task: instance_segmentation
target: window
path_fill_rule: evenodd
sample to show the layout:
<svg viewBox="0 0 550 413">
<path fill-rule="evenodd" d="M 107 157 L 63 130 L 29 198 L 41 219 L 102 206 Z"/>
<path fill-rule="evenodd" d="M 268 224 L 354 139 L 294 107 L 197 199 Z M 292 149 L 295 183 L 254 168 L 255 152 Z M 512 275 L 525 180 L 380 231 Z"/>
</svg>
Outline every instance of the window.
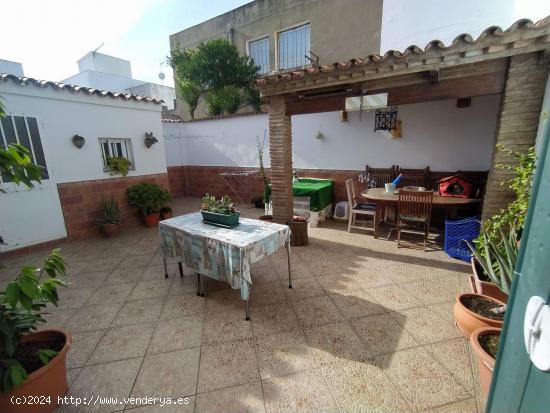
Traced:
<svg viewBox="0 0 550 413">
<path fill-rule="evenodd" d="M 281 70 L 289 69 L 309 65 L 309 60 L 305 57 L 309 55 L 310 45 L 310 24 L 308 23 L 303 25 L 279 32 L 278 37 L 278 69 Z"/>
<path fill-rule="evenodd" d="M 107 171 L 110 169 L 107 163 L 107 159 L 113 157 L 123 157 L 128 159 L 131 163 L 129 170 L 135 170 L 131 143 L 131 139 L 107 138 L 99 138 L 100 148 L 101 146 L 104 170 Z"/>
<path fill-rule="evenodd" d="M 269 71 L 269 37 L 264 37 L 264 38 L 252 41 L 248 43 L 249 55 L 250 59 L 258 66 L 260 67 L 260 74 L 267 74 Z"/>
<path fill-rule="evenodd" d="M 33 117 L 17 116 L 6 116 L 0 120 L 0 145 L 5 146 L 12 144 L 20 144 L 29 150 L 33 162 L 43 168 L 43 179 L 48 179 L 48 175 L 46 163 L 38 126 L 37 119 Z M 8 177 L 2 176 L 2 182 L 9 182 Z"/>
</svg>

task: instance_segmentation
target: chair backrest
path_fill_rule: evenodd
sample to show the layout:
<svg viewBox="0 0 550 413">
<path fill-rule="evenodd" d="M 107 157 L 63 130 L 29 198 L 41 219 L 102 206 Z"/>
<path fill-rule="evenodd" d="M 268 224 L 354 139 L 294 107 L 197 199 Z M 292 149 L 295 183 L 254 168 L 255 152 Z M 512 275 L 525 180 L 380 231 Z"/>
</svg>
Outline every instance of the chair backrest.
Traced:
<svg viewBox="0 0 550 413">
<path fill-rule="evenodd" d="M 355 199 L 355 191 L 353 183 L 353 178 L 350 178 L 346 180 L 346 187 L 348 200 L 350 211 L 352 210 L 354 205 Z"/>
<path fill-rule="evenodd" d="M 432 184 L 430 178 L 431 173 L 429 167 L 427 167 L 423 169 L 411 169 L 399 168 L 397 173 L 403 175 L 397 187 L 416 186 L 420 186 L 432 190 Z"/>
<path fill-rule="evenodd" d="M 423 217 L 430 218 L 433 201 L 433 191 L 408 191 L 401 189 L 398 195 L 398 211 L 399 215 L 408 215 L 418 217 Z"/>
<path fill-rule="evenodd" d="M 397 166 L 393 165 L 389 168 L 372 168 L 366 165 L 366 176 L 370 176 L 370 177 L 374 182 L 376 187 L 384 187 L 384 183 L 389 183 L 393 181 L 397 175 L 396 172 Z"/>
</svg>

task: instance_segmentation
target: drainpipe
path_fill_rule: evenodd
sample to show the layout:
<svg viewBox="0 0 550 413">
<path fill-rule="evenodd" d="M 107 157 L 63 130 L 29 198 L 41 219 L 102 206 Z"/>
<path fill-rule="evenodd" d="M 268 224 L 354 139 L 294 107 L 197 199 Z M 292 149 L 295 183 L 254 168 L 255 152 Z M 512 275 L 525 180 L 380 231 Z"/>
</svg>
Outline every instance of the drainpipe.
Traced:
<svg viewBox="0 0 550 413">
<path fill-rule="evenodd" d="M 535 150 L 538 160 L 540 157 L 540 152 L 543 145 L 543 140 L 545 135 L 545 131 L 550 121 L 550 71 L 549 73 L 546 84 L 544 96 L 540 114 L 539 121 L 535 143 Z"/>
<path fill-rule="evenodd" d="M 230 23 L 229 22 L 226 26 L 226 29 L 227 39 L 230 44 L 233 44 L 233 28 L 232 28 Z"/>
</svg>

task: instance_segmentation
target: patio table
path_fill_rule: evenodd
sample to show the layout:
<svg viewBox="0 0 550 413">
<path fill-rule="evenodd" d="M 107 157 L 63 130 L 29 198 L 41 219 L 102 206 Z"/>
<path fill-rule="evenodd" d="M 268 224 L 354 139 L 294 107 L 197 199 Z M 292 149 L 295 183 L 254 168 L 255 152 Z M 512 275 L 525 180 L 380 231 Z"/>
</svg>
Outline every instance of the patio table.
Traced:
<svg viewBox="0 0 550 413">
<path fill-rule="evenodd" d="M 384 210 L 387 206 L 397 206 L 399 197 L 398 198 L 399 188 L 392 193 L 387 193 L 384 188 L 373 188 L 361 192 L 361 194 L 368 202 L 376 205 L 376 211 L 374 219 L 374 238 L 378 237 L 379 226 Z M 443 197 L 434 192 L 433 201 L 433 208 L 447 208 L 456 211 L 456 208 L 462 207 L 481 202 L 481 199 L 477 198 L 469 199 L 470 198 Z"/>
<path fill-rule="evenodd" d="M 250 265 L 275 252 L 284 245 L 287 253 L 289 288 L 292 288 L 290 250 L 290 230 L 288 226 L 254 219 L 240 218 L 239 225 L 233 228 L 223 228 L 204 223 L 200 212 L 196 212 L 161 221 L 159 225 L 160 239 L 160 252 L 163 259 L 165 274 L 167 278 L 166 258 L 177 258 L 182 276 L 182 263 L 197 273 L 199 279 L 198 294 L 203 280 L 200 275 L 227 282 L 233 289 L 240 289 L 241 298 L 245 301 L 246 320 L 249 320 L 249 296 L 252 284 L 250 273 Z"/>
</svg>

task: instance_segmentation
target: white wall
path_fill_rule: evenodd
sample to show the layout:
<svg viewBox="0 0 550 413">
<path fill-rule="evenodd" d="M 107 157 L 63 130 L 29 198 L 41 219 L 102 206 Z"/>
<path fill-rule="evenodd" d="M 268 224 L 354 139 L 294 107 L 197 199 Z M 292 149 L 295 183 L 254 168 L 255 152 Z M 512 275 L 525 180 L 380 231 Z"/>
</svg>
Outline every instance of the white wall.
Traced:
<svg viewBox="0 0 550 413">
<path fill-rule="evenodd" d="M 488 170 L 492 154 L 498 107 L 499 96 L 473 97 L 471 107 L 460 109 L 456 108 L 456 100 L 450 100 L 399 106 L 399 116 L 403 125 L 403 138 L 391 139 L 388 133 L 383 131 L 373 132 L 374 111 L 364 113 L 360 122 L 358 112 L 350 113 L 348 122 L 340 122 L 340 112 L 293 116 L 293 164 L 296 169 L 320 169 L 362 170 L 368 164 L 374 167 L 385 167 L 395 164 L 410 168 L 422 168 L 428 166 L 435 171 L 474 170 Z M 257 166 L 256 137 L 262 138 L 265 130 L 267 143 L 268 127 L 266 114 L 218 120 L 163 124 L 166 145 L 168 166 L 185 165 L 236 166 Z M 266 144 L 265 162 L 269 165 L 269 157 Z M 320 140 L 316 137 L 319 131 L 323 136 Z"/>
<path fill-rule="evenodd" d="M 167 107 L 170 110 L 175 108 L 174 101 L 176 98 L 175 88 L 163 85 L 151 83 L 145 83 L 140 85 L 128 88 L 128 92 L 134 94 L 144 96 L 153 97 L 164 101 L 163 105 Z"/>
<path fill-rule="evenodd" d="M 10 250 L 67 236 L 57 188 L 58 183 L 112 178 L 104 171 L 98 137 L 131 138 L 136 170 L 129 172 L 131 176 L 166 173 L 165 153 L 160 116 L 161 105 L 83 95 L 40 88 L 30 85 L 22 87 L 9 82 L 0 84 L 0 95 L 4 100 L 8 115 L 20 115 L 37 118 L 43 147 L 50 178 L 31 190 L 12 184 L 1 184 L 8 193 L 0 195 L 0 233 L 8 244 L 3 250 Z M 148 150 L 143 143 L 145 132 L 151 132 L 160 140 Z M 87 138 L 83 149 L 76 149 L 71 140 L 75 133 Z"/>
<path fill-rule="evenodd" d="M 491 26 L 499 26 L 504 30 L 520 18 L 528 18 L 534 21 L 541 19 L 550 14 L 550 2 L 539 0 L 468 0 L 454 1 L 428 0 L 384 0 L 381 37 L 381 54 L 389 50 L 397 50 L 402 51 L 410 45 L 416 45 L 423 48 L 432 40 L 437 39 L 449 45 L 456 36 L 468 32 L 475 40 L 483 30 Z"/>
<path fill-rule="evenodd" d="M 61 82 L 68 84 L 116 92 L 126 92 L 127 89 L 136 86 L 143 85 L 145 82 L 127 77 L 94 71 L 86 70 L 65 79 Z"/>
<path fill-rule="evenodd" d="M 96 52 L 90 52 L 77 61 L 80 72 L 87 70 L 101 72 L 115 75 L 130 78 L 132 78 L 131 65 L 129 61 L 112 56 Z"/>
<path fill-rule="evenodd" d="M 23 77 L 24 76 L 23 67 L 21 63 L 7 60 L 0 59 L 0 73 L 3 73 L 12 74 L 19 77 Z"/>
</svg>

